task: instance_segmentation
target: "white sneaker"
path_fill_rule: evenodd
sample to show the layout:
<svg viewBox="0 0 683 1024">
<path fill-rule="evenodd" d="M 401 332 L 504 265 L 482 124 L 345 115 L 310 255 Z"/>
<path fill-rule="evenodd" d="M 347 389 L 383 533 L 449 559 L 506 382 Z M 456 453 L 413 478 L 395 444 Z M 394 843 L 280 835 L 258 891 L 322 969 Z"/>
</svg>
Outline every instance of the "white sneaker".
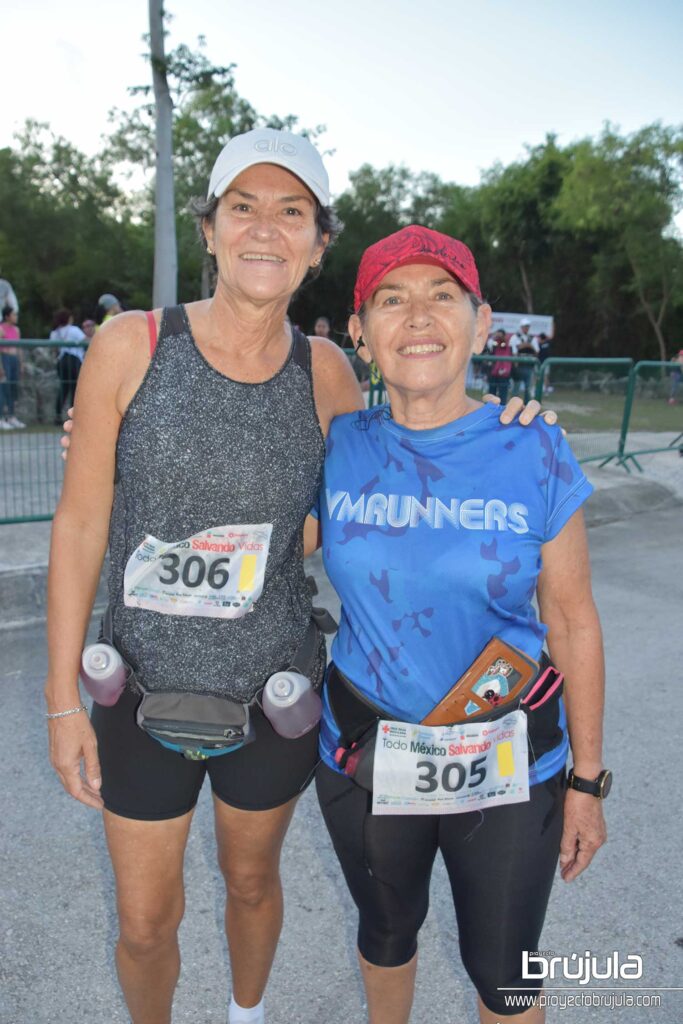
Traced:
<svg viewBox="0 0 683 1024">
<path fill-rule="evenodd" d="M 11 428 L 25 428 L 26 424 L 18 419 L 16 416 L 12 416 L 8 418 L 8 422 Z"/>
<path fill-rule="evenodd" d="M 5 417 L 0 420 L 0 430 L 8 430 L 12 429 L 12 428 L 9 422 Z"/>
</svg>

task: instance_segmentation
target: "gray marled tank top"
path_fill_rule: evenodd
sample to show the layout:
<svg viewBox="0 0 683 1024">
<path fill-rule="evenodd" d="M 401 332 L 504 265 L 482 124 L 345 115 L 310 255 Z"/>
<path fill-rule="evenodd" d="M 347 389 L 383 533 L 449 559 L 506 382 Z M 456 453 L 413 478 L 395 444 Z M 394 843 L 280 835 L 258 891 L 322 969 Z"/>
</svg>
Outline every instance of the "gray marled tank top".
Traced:
<svg viewBox="0 0 683 1024">
<path fill-rule="evenodd" d="M 289 665 L 308 627 L 311 604 L 302 566 L 302 527 L 320 489 L 325 445 L 314 405 L 309 340 L 295 331 L 292 349 L 282 368 L 270 380 L 255 385 L 233 381 L 215 370 L 198 351 L 183 306 L 163 311 L 157 347 L 145 377 L 123 418 L 117 445 L 117 468 L 109 538 L 110 550 L 109 590 L 116 644 L 135 669 L 145 687 L 152 690 L 186 690 L 227 695 L 242 700 L 250 699 L 271 673 Z M 272 522 L 273 528 L 262 593 L 249 614 L 236 619 L 168 615 L 123 605 L 123 575 L 128 558 L 148 534 L 164 541 L 179 541 L 216 525 Z"/>
</svg>

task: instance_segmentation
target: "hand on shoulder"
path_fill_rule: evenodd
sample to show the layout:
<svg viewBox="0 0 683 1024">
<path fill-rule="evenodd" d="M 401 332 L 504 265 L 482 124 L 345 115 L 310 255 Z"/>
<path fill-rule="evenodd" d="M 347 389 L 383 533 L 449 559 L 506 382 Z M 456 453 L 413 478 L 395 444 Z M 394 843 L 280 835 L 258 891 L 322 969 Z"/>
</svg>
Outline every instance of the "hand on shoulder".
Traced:
<svg viewBox="0 0 683 1024">
<path fill-rule="evenodd" d="M 502 409 L 500 417 L 501 424 L 507 425 L 517 420 L 519 425 L 525 426 L 532 422 L 539 414 L 544 422 L 548 425 L 557 424 L 557 413 L 553 410 L 543 410 L 539 402 L 534 399 L 525 404 L 520 396 L 512 396 Z M 501 405 L 499 396 L 491 394 L 484 394 L 481 399 L 485 403 L 495 405 Z"/>
</svg>

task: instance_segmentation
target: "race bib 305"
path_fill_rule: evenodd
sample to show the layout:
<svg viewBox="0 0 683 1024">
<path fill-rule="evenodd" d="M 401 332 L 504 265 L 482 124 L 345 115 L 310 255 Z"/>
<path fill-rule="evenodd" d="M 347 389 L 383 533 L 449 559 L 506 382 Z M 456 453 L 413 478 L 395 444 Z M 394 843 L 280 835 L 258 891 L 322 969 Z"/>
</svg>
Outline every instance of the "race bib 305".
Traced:
<svg viewBox="0 0 683 1024">
<path fill-rule="evenodd" d="M 439 814 L 465 812 L 499 805 L 526 801 L 529 797 L 527 719 L 524 711 L 517 710 L 496 721 L 433 727 L 394 721 L 381 721 L 378 726 L 375 750 L 373 784 L 373 815 Z"/>
</svg>

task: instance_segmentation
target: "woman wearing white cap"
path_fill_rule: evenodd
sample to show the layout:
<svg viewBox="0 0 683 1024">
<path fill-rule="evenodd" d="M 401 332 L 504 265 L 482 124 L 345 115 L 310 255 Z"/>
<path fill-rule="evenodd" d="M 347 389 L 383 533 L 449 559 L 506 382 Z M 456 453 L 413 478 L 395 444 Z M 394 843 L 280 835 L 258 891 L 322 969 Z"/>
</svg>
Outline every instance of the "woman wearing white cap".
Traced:
<svg viewBox="0 0 683 1024">
<path fill-rule="evenodd" d="M 122 313 L 96 333 L 80 376 L 75 422 L 63 493 L 55 518 L 50 583 L 50 665 L 46 690 L 50 730 L 52 761 L 68 793 L 92 807 L 103 807 L 106 834 L 116 876 L 120 929 L 116 963 L 134 1024 L 168 1022 L 179 968 L 177 929 L 183 914 L 182 864 L 190 823 L 205 774 L 212 783 L 219 859 L 228 891 L 226 925 L 234 980 L 230 1022 L 262 1020 L 261 1001 L 281 927 L 282 899 L 278 873 L 280 849 L 298 795 L 310 779 L 316 759 L 316 729 L 296 741 L 279 738 L 256 706 L 250 709 L 256 741 L 223 755 L 192 761 L 161 745 L 135 724 L 139 696 L 127 689 L 112 708 L 95 705 L 92 724 L 82 711 L 78 687 L 79 661 L 104 553 L 109 542 L 112 639 L 148 692 L 187 691 L 249 703 L 271 674 L 290 665 L 307 634 L 312 609 L 302 567 L 302 527 L 320 486 L 325 432 L 332 417 L 361 405 L 357 383 L 345 356 L 331 341 L 309 340 L 288 325 L 286 309 L 305 276 L 317 271 L 337 226 L 329 205 L 328 178 L 318 152 L 305 138 L 261 128 L 230 141 L 217 159 L 202 212 L 207 248 L 217 261 L 217 285 L 213 299 L 155 312 L 150 323 L 141 312 Z M 225 553 L 236 535 L 255 551 L 249 600 L 216 603 L 209 582 L 222 582 L 232 570 Z M 128 585 L 127 573 L 145 543 L 156 542 L 157 591 Z M 177 541 L 196 554 L 189 570 L 163 551 Z M 324 637 L 318 636 L 309 673 L 319 685 L 324 667 Z"/>
<path fill-rule="evenodd" d="M 258 129 L 230 141 L 215 161 L 206 202 L 198 206 L 207 247 L 217 264 L 217 289 L 211 299 L 148 314 L 125 312 L 96 333 L 80 376 L 72 450 L 54 526 L 49 586 L 50 665 L 46 688 L 52 762 L 67 792 L 85 804 L 104 809 L 105 830 L 116 877 L 120 928 L 117 956 L 118 974 L 134 1024 L 167 1024 L 179 969 L 177 930 L 183 914 L 182 863 L 193 811 L 205 774 L 211 778 L 219 861 L 227 887 L 226 925 L 232 970 L 231 1023 L 264 1020 L 262 999 L 282 923 L 279 853 L 298 795 L 309 781 L 317 759 L 317 729 L 293 741 L 278 737 L 253 701 L 270 675 L 293 664 L 310 638 L 311 601 L 303 573 L 304 524 L 321 485 L 325 435 L 332 417 L 361 407 L 361 394 L 347 359 L 334 342 L 302 336 L 287 320 L 288 302 L 307 275 L 315 274 L 338 227 L 330 208 L 327 173 L 315 148 L 304 138 L 270 129 Z M 112 707 L 95 706 L 90 724 L 78 691 L 79 661 L 106 545 L 109 549 L 110 636 L 148 694 L 184 698 L 189 693 L 250 709 L 251 742 L 218 756 L 168 749 L 135 723 L 139 695 L 127 688 Z M 316 686 L 321 683 L 325 660 L 324 638 L 314 632 L 304 668 Z"/>
</svg>

